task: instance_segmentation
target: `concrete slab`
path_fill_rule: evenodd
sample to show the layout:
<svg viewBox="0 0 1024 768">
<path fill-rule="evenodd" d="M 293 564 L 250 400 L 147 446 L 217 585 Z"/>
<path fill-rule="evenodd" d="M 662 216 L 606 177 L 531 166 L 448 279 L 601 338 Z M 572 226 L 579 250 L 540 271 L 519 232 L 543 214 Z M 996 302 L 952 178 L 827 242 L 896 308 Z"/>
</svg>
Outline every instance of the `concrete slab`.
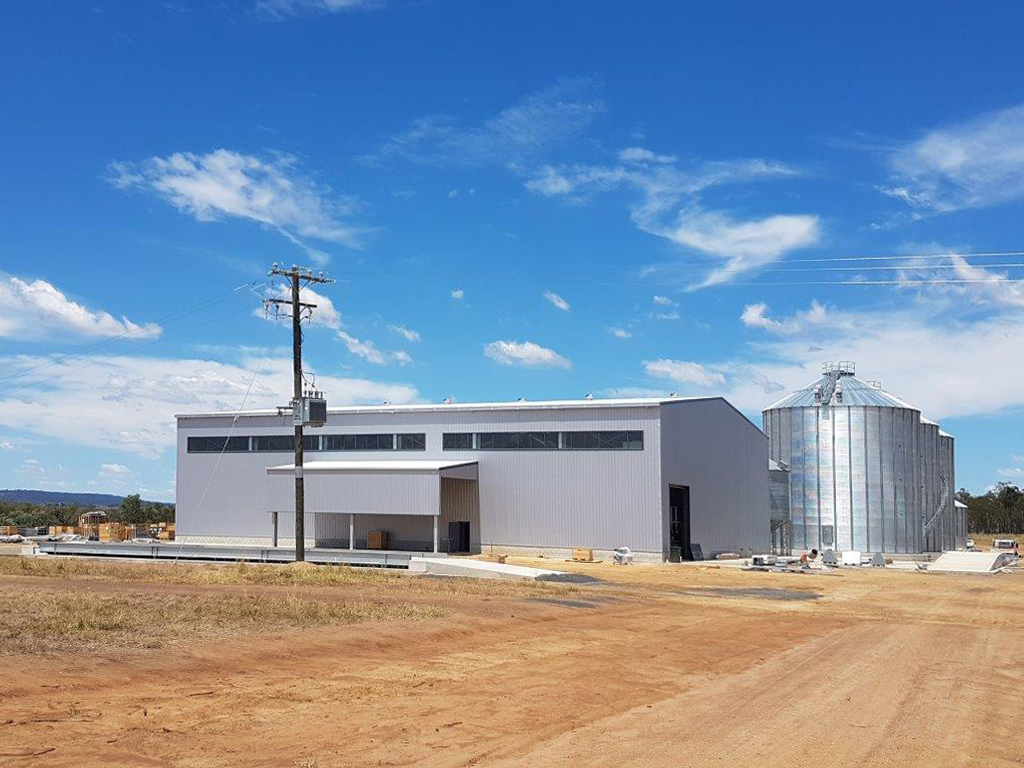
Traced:
<svg viewBox="0 0 1024 768">
<path fill-rule="evenodd" d="M 1016 559 L 1012 552 L 985 552 L 952 551 L 944 552 L 933 562 L 928 565 L 928 572 L 986 573 L 991 573 L 1012 562 Z"/>
<path fill-rule="evenodd" d="M 431 575 L 467 577 L 476 578 L 545 581 L 559 581 L 581 583 L 598 581 L 592 577 L 565 572 L 470 559 L 454 558 L 439 559 L 413 556 L 409 562 L 409 571 Z"/>
</svg>

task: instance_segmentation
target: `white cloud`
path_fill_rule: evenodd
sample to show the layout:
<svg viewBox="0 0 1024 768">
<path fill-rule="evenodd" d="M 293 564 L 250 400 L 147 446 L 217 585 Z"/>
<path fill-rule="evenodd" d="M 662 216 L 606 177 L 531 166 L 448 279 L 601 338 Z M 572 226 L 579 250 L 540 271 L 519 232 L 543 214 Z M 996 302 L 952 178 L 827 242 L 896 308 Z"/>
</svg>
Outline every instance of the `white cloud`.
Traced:
<svg viewBox="0 0 1024 768">
<path fill-rule="evenodd" d="M 0 337 L 37 338 L 55 332 L 76 334 L 89 337 L 147 339 L 159 337 L 163 329 L 155 323 L 136 324 L 124 316 L 119 320 L 107 312 L 90 310 L 69 298 L 52 284 L 40 279 L 28 282 L 15 277 L 0 277 Z"/>
<path fill-rule="evenodd" d="M 553 306 L 562 311 L 570 311 L 570 304 L 562 297 L 560 295 L 549 290 L 545 290 L 542 294 L 543 298 L 550 302 Z"/>
<path fill-rule="evenodd" d="M 416 119 L 407 131 L 392 137 L 362 159 L 368 163 L 396 159 L 431 165 L 466 165 L 470 166 L 494 164 L 505 166 L 523 162 L 541 155 L 551 148 L 566 143 L 584 130 L 603 109 L 602 103 L 594 97 L 592 84 L 585 80 L 562 80 L 553 86 L 534 93 L 479 124 L 467 126 L 448 116 L 432 115 Z"/>
<path fill-rule="evenodd" d="M 552 349 L 546 348 L 529 341 L 524 342 L 510 341 L 494 341 L 485 346 L 484 352 L 487 357 L 502 365 L 526 367 L 544 367 L 571 368 L 571 361 L 560 355 Z"/>
<path fill-rule="evenodd" d="M 725 377 L 720 373 L 712 371 L 699 363 L 662 358 L 654 361 L 644 361 L 644 367 L 648 375 L 657 378 L 666 379 L 683 384 L 690 384 L 700 387 L 709 387 L 725 384 Z"/>
<path fill-rule="evenodd" d="M 622 339 L 627 339 L 632 337 L 632 333 L 627 330 L 620 327 L 611 327 L 608 329 L 611 334 L 617 338 Z"/>
<path fill-rule="evenodd" d="M 927 417 L 936 419 L 994 413 L 1024 406 L 1024 392 L 1017 383 L 1024 378 L 1024 312 L 1019 308 L 987 305 L 983 311 L 967 312 L 960 298 L 927 288 L 917 297 L 902 297 L 900 308 L 845 310 L 830 305 L 826 311 L 828 333 L 822 333 L 822 326 L 800 319 L 800 312 L 790 318 L 772 319 L 766 312 L 760 317 L 782 324 L 786 332 L 779 338 L 749 344 L 744 359 L 705 364 L 727 377 L 721 393 L 745 412 L 756 413 L 776 398 L 763 383 L 774 383 L 784 392 L 802 388 L 819 378 L 823 360 L 855 360 L 860 378 L 880 380 L 885 389 L 922 410 Z"/>
<path fill-rule="evenodd" d="M 798 172 L 787 166 L 758 159 L 698 163 L 682 169 L 672 157 L 635 148 L 627 154 L 623 165 L 613 166 L 576 165 L 555 167 L 543 165 L 525 184 L 526 188 L 541 195 L 579 203 L 595 194 L 627 186 L 640 194 L 630 206 L 631 219 L 638 229 L 714 259 L 724 261 L 724 266 L 713 270 L 694 287 L 705 287 L 726 282 L 779 259 L 790 251 L 815 244 L 821 238 L 817 216 L 804 214 L 774 215 L 761 218 L 739 218 L 725 211 L 704 210 L 699 204 L 699 196 L 712 188 L 766 179 L 792 177 Z"/>
<path fill-rule="evenodd" d="M 400 365 L 405 365 L 411 362 L 411 358 L 405 351 L 401 350 L 394 352 L 384 352 L 378 349 L 372 341 L 359 339 L 343 330 L 337 330 L 336 333 L 339 339 L 343 342 L 350 353 L 362 358 L 368 362 L 377 365 L 384 365 L 394 361 Z"/>
<path fill-rule="evenodd" d="M 675 310 L 668 310 L 670 311 L 656 312 L 652 312 L 650 315 L 651 319 L 672 321 L 679 320 L 681 316 L 679 312 Z"/>
<path fill-rule="evenodd" d="M 460 288 L 461 289 L 455 289 L 451 290 L 450 295 L 452 299 L 457 300 L 462 300 L 464 297 L 464 290 Z"/>
<path fill-rule="evenodd" d="M 665 388 L 641 387 L 616 387 L 600 390 L 599 392 L 600 396 L 611 398 L 662 398 L 667 397 L 670 393 Z"/>
<path fill-rule="evenodd" d="M 665 296 L 655 294 L 652 298 L 652 300 L 655 305 L 669 307 L 678 307 L 679 303 Z"/>
<path fill-rule="evenodd" d="M 303 316 L 309 318 L 308 322 L 313 325 L 337 329 L 341 328 L 342 322 L 341 315 L 330 298 L 307 286 L 300 288 L 300 301 L 317 306 Z M 255 316 L 274 321 L 279 320 L 290 323 L 290 306 L 280 306 L 281 316 L 275 316 L 272 306 L 268 309 L 260 306 L 252 310 Z M 266 291 L 266 297 L 291 301 L 291 287 L 284 283 L 279 283 Z"/>
<path fill-rule="evenodd" d="M 968 121 L 930 131 L 920 138 L 897 149 L 890 157 L 893 179 L 882 191 L 903 200 L 913 207 L 939 212 L 990 206 L 1024 197 L 1024 104 L 988 113 Z"/>
<path fill-rule="evenodd" d="M 724 266 L 713 269 L 697 287 L 705 287 L 728 282 L 737 275 L 762 267 L 777 260 L 787 252 L 815 244 L 821 238 L 817 217 L 808 215 L 777 215 L 746 221 L 736 221 L 726 213 L 694 210 L 681 212 L 675 224 L 661 228 L 657 233 L 676 243 L 725 260 Z"/>
<path fill-rule="evenodd" d="M 384 0 L 257 0 L 255 4 L 256 11 L 265 18 L 279 20 L 289 16 L 319 14 L 329 14 L 379 8 L 385 5 Z"/>
<path fill-rule="evenodd" d="M 100 465 L 99 472 L 99 477 L 110 478 L 121 478 L 133 474 L 129 468 L 121 464 L 115 463 L 105 463 Z"/>
<path fill-rule="evenodd" d="M 1010 273 L 989 267 L 972 265 L 966 258 L 950 252 L 949 263 L 953 270 L 934 271 L 909 262 L 898 272 L 898 279 L 904 281 L 906 287 L 913 288 L 915 280 L 943 278 L 965 281 L 961 283 L 940 284 L 929 286 L 930 293 L 957 297 L 973 305 L 1000 308 L 1024 308 L 1024 280 L 1011 278 Z"/>
<path fill-rule="evenodd" d="M 768 315 L 769 308 L 767 304 L 762 302 L 745 306 L 741 316 L 741 321 L 748 327 L 764 329 L 779 335 L 790 335 L 800 332 L 809 327 L 822 325 L 830 319 L 827 310 L 818 300 L 813 300 L 808 310 L 797 311 L 791 318 L 775 319 Z"/>
<path fill-rule="evenodd" d="M 45 473 L 45 469 L 41 462 L 36 459 L 30 458 L 24 460 L 15 470 L 15 472 L 22 475 L 31 476 L 41 475 Z"/>
<path fill-rule="evenodd" d="M 47 465 L 36 459 L 30 458 L 24 460 L 19 466 L 14 469 L 14 473 L 19 476 L 21 482 L 36 488 L 50 489 L 67 487 L 69 485 L 65 468 L 61 464 Z"/>
<path fill-rule="evenodd" d="M 421 336 L 419 332 L 412 330 L 400 325 L 390 324 L 388 327 L 390 331 L 401 336 L 410 342 L 418 342 L 421 340 Z"/>
<path fill-rule="evenodd" d="M 247 408 L 272 407 L 288 402 L 292 389 L 291 358 L 251 359 L 236 365 L 198 359 L 80 356 L 73 360 L 29 355 L 0 357 L 0 367 L 15 374 L 46 363 L 45 371 L 27 373 L 13 385 L 9 383 L 0 398 L 0 426 L 35 435 L 57 438 L 63 443 L 118 449 L 152 458 L 176 443 L 174 413 L 209 411 L 230 411 L 238 409 L 252 380 L 252 388 L 245 404 Z M 410 385 L 318 374 L 316 380 L 331 404 L 392 402 L 401 403 L 418 400 L 418 391 Z M 253 382 L 253 371 L 259 367 L 258 374 Z"/>
<path fill-rule="evenodd" d="M 187 152 L 175 153 L 165 158 L 154 157 L 140 163 L 116 162 L 109 166 L 110 182 L 120 189 L 137 188 L 156 194 L 182 212 L 204 222 L 227 218 L 237 218 L 258 223 L 276 230 L 305 250 L 316 262 L 326 260 L 326 254 L 306 244 L 303 237 L 359 248 L 362 230 L 341 220 L 353 207 L 351 202 L 332 198 L 331 190 L 300 174 L 292 157 L 285 155 L 262 158 L 225 149 L 219 149 L 203 155 Z"/>
<path fill-rule="evenodd" d="M 628 147 L 620 151 L 618 157 L 621 162 L 642 164 L 649 163 L 673 163 L 678 159 L 673 155 L 661 155 L 640 147 Z"/>
</svg>

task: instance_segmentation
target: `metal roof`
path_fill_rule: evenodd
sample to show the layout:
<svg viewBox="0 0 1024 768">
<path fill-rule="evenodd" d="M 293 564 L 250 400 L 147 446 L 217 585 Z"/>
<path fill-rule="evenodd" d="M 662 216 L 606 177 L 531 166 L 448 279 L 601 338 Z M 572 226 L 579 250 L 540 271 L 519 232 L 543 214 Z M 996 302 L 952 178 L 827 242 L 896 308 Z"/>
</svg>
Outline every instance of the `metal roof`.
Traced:
<svg viewBox="0 0 1024 768">
<path fill-rule="evenodd" d="M 768 406 L 765 410 L 798 407 L 819 407 L 823 405 L 838 406 L 872 406 L 920 410 L 875 385 L 862 380 L 852 375 L 841 375 L 837 379 L 827 374 L 820 379 L 800 390 L 791 394 Z M 815 392 L 828 392 L 834 386 L 833 394 L 827 403 L 817 399 Z M 837 393 L 841 392 L 841 400 Z"/>
<path fill-rule="evenodd" d="M 327 408 L 329 414 L 390 413 L 417 412 L 471 411 L 572 409 L 577 408 L 622 408 L 651 407 L 670 403 L 722 399 L 717 396 L 695 396 L 691 397 L 583 399 L 558 400 L 468 403 L 430 403 L 366 405 L 350 405 Z M 177 419 L 188 418 L 251 416 L 278 416 L 278 408 L 231 411 L 185 413 L 176 414 Z"/>
<path fill-rule="evenodd" d="M 303 466 L 304 473 L 361 472 L 371 471 L 392 472 L 439 471 L 477 464 L 477 461 L 455 460 L 396 460 L 382 461 L 366 460 L 362 461 L 352 460 L 348 461 L 317 461 L 305 462 Z M 267 474 L 293 474 L 295 469 L 294 463 L 267 467 Z"/>
</svg>

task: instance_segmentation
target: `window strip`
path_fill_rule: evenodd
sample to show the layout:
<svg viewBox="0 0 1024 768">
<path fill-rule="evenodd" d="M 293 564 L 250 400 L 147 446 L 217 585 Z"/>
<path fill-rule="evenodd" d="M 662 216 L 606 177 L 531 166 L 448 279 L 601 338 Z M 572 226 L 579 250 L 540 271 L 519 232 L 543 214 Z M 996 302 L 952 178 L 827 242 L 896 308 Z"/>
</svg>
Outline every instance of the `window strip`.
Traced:
<svg viewBox="0 0 1024 768">
<path fill-rule="evenodd" d="M 444 433 L 442 437 L 442 450 L 511 451 L 607 450 L 643 450 L 643 430 L 596 430 L 592 431 L 530 432 L 514 432 Z"/>
<path fill-rule="evenodd" d="M 303 435 L 303 449 L 307 452 L 336 451 L 404 451 L 426 449 L 426 433 L 380 434 L 375 433 L 367 434 L 347 434 Z M 258 435 L 254 436 L 188 436 L 186 447 L 188 453 L 294 452 L 294 435 Z"/>
</svg>

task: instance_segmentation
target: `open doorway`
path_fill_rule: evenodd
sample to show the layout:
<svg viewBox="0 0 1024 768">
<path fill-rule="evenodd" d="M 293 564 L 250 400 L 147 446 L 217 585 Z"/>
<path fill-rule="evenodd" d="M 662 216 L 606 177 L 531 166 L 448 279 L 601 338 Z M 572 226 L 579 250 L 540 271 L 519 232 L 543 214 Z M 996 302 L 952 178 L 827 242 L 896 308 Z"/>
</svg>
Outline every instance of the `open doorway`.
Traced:
<svg viewBox="0 0 1024 768">
<path fill-rule="evenodd" d="M 687 561 L 692 560 L 690 521 L 690 491 L 689 486 L 669 485 L 669 501 L 670 547 L 669 558 L 671 562 Z"/>
</svg>

